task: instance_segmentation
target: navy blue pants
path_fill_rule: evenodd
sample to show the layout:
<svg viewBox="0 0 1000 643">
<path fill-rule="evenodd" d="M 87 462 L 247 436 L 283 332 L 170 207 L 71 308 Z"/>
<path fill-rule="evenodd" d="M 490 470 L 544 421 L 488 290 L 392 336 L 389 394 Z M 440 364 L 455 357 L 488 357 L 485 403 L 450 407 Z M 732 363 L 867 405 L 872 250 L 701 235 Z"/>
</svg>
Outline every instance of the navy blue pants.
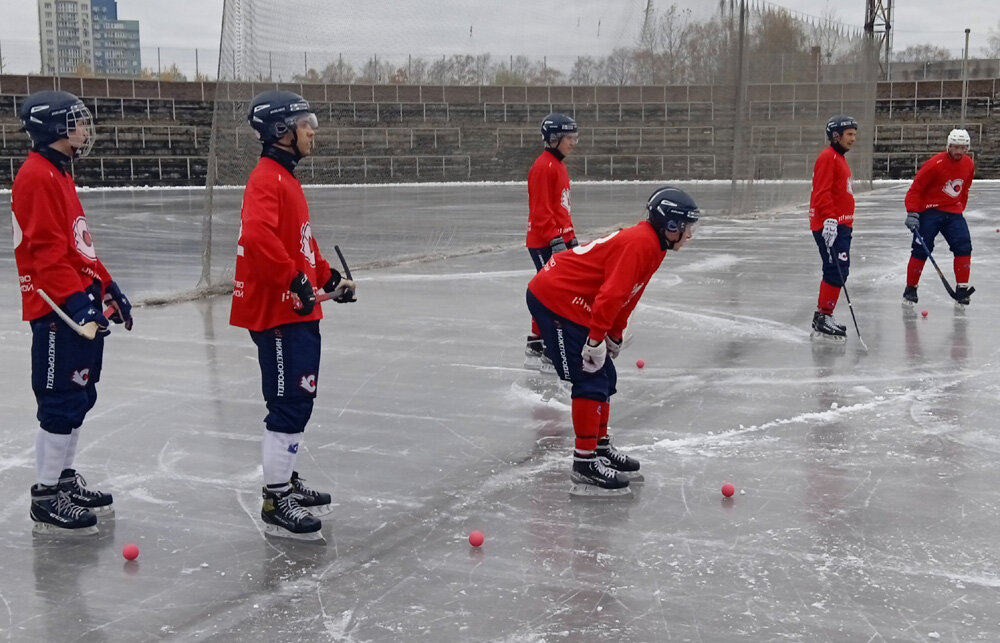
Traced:
<svg viewBox="0 0 1000 643">
<path fill-rule="evenodd" d="M 557 315 L 546 307 L 528 290 L 526 296 L 528 308 L 539 326 L 545 347 L 545 353 L 553 363 L 560 378 L 572 383 L 571 398 L 585 398 L 605 403 L 616 391 L 617 373 L 612 360 L 609 356 L 600 370 L 594 373 L 583 372 L 582 350 L 589 334 L 589 328 Z"/>
<path fill-rule="evenodd" d="M 812 232 L 822 260 L 822 270 L 823 280 L 834 287 L 843 287 L 849 274 L 850 266 L 850 249 L 852 238 L 852 227 L 844 225 L 838 225 L 838 234 L 832 248 L 828 248 L 820 230 Z"/>
<path fill-rule="evenodd" d="M 97 401 L 96 385 L 100 378 L 103 357 L 104 335 L 99 333 L 92 341 L 82 337 L 72 329 L 53 312 L 30 322 L 32 337 L 31 353 L 32 371 L 32 387 L 37 403 L 37 418 L 42 429 L 51 433 L 67 435 L 82 425 L 86 415 Z"/>
<path fill-rule="evenodd" d="M 536 269 L 536 272 L 540 271 L 549 260 L 552 254 L 552 250 L 550 246 L 543 246 L 545 247 L 527 248 L 532 259 Z"/>
<path fill-rule="evenodd" d="M 268 430 L 286 433 L 298 433 L 303 431 L 311 416 L 317 387 L 321 348 L 319 320 L 287 324 L 262 331 L 249 331 L 258 351 L 258 357 L 262 378 L 262 391 L 268 411 L 264 421 Z"/>
<path fill-rule="evenodd" d="M 935 236 L 940 232 L 948 244 L 951 251 L 955 256 L 970 256 L 972 252 L 972 244 L 968 225 L 963 215 L 958 213 L 948 213 L 933 208 L 920 213 L 920 221 L 919 232 L 927 246 L 927 250 L 933 252 Z M 911 248 L 911 256 L 921 261 L 927 261 L 927 252 L 914 236 Z"/>
</svg>

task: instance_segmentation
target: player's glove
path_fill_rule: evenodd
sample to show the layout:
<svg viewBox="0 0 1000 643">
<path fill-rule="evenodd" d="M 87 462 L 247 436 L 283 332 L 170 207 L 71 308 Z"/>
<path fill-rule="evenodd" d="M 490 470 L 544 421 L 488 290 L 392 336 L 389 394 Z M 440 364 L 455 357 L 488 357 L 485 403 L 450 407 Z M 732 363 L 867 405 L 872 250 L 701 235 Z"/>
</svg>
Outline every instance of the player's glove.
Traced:
<svg viewBox="0 0 1000 643">
<path fill-rule="evenodd" d="M 78 325 L 83 326 L 91 322 L 95 322 L 98 326 L 100 331 L 106 332 L 109 324 L 108 320 L 101 312 L 92 295 L 82 291 L 74 293 L 67 298 L 63 305 L 64 309 L 73 321 Z"/>
<path fill-rule="evenodd" d="M 823 221 L 822 237 L 827 247 L 832 248 L 838 233 L 838 227 L 837 220 L 833 218 L 829 218 Z"/>
<path fill-rule="evenodd" d="M 618 357 L 622 348 L 622 338 L 614 339 L 611 335 L 607 335 L 605 339 L 605 344 L 608 357 L 614 359 Z"/>
<path fill-rule="evenodd" d="M 133 326 L 133 319 L 131 313 L 132 306 L 128 298 L 120 289 L 115 281 L 111 281 L 108 286 L 105 293 L 103 302 L 106 307 L 113 306 L 114 311 L 108 319 L 117 324 L 125 324 L 125 329 L 131 331 Z"/>
<path fill-rule="evenodd" d="M 565 241 L 562 236 L 557 236 L 550 241 L 550 247 L 553 255 L 554 254 L 567 250 L 567 245 Z"/>
<path fill-rule="evenodd" d="M 332 273 L 330 278 L 323 287 L 324 291 L 333 295 L 331 299 L 338 303 L 351 303 L 357 301 L 356 296 L 356 282 L 350 279 L 346 279 L 341 276 L 339 272 L 331 268 Z"/>
<path fill-rule="evenodd" d="M 916 232 L 919 228 L 920 223 L 919 214 L 914 212 L 907 212 L 905 220 L 905 226 L 912 232 Z"/>
<path fill-rule="evenodd" d="M 572 249 L 575 248 L 579 246 L 579 242 L 577 238 L 573 237 L 567 242 L 566 243 L 568 249 Z"/>
<path fill-rule="evenodd" d="M 313 312 L 316 302 L 316 297 L 311 283 L 308 278 L 303 272 L 299 272 L 292 281 L 289 290 L 297 296 L 301 305 L 293 310 L 301 316 L 307 316 Z"/>
<path fill-rule="evenodd" d="M 600 370 L 604 365 L 607 354 L 607 348 L 604 341 L 600 341 L 595 345 L 591 344 L 592 341 L 589 336 L 583 347 L 582 352 L 583 363 L 582 368 L 584 372 L 590 373 L 594 373 Z"/>
</svg>

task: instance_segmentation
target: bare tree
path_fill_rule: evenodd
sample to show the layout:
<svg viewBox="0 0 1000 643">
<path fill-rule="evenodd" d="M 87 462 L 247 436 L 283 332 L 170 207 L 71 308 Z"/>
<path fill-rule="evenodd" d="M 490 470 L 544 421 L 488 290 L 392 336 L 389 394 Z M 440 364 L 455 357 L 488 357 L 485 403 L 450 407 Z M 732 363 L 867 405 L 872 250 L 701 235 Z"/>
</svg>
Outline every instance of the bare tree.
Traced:
<svg viewBox="0 0 1000 643">
<path fill-rule="evenodd" d="M 598 84 L 600 80 L 600 63 L 595 59 L 589 56 L 583 56 L 577 58 L 570 73 L 569 79 L 569 83 L 577 85 L 589 85 Z"/>
<path fill-rule="evenodd" d="M 634 82 L 634 59 L 632 50 L 625 48 L 616 48 L 604 61 L 604 71 L 603 78 L 608 84 L 615 85 L 626 85 Z"/>
<path fill-rule="evenodd" d="M 904 49 L 893 54 L 893 60 L 896 62 L 930 62 L 945 61 L 953 59 L 950 53 L 947 49 L 930 43 L 924 43 L 926 44 L 912 45 Z"/>
<path fill-rule="evenodd" d="M 988 30 L 988 46 L 983 48 L 984 55 L 988 58 L 1000 58 L 1000 21 L 998 21 L 997 26 Z"/>
</svg>

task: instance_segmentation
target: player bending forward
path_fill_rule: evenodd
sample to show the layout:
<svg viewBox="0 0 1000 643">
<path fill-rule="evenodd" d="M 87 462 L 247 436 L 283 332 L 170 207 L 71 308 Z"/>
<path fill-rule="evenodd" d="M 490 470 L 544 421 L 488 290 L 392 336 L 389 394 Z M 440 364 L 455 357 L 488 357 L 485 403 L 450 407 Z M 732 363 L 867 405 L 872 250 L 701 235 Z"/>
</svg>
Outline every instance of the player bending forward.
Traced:
<svg viewBox="0 0 1000 643">
<path fill-rule="evenodd" d="M 691 236 L 699 217 L 699 210 L 689 195 L 677 188 L 666 186 L 655 191 L 647 202 L 647 220 L 566 252 L 553 255 L 540 272 L 530 281 L 526 297 L 529 310 L 539 326 L 547 354 L 561 378 L 572 383 L 572 421 L 576 438 L 571 477 L 574 495 L 630 495 L 629 481 L 641 481 L 639 461 L 617 450 L 612 444 L 608 431 L 610 398 L 616 391 L 617 376 L 613 361 L 621 349 L 623 331 L 646 286 L 669 250 L 679 250 Z"/>
<path fill-rule="evenodd" d="M 82 423 L 97 399 L 96 385 L 100 379 L 108 319 L 102 312 L 102 304 L 115 307 L 110 319 L 131 329 L 131 304 L 98 258 L 70 170 L 73 159 L 87 156 L 96 136 L 90 112 L 79 98 L 65 91 L 45 91 L 29 95 L 21 105 L 20 120 L 33 145 L 14 181 L 12 193 L 14 248 L 22 297 L 22 317 L 32 327 L 31 376 L 40 427 L 35 442 L 37 484 L 31 487 L 30 515 L 36 532 L 83 534 L 96 533 L 97 516 L 113 513 L 113 495 L 87 488 L 84 479 L 73 468 Z M 39 293 L 44 292 L 72 321 L 77 328 L 69 326 Z M 78 329 L 89 324 L 99 331 L 92 339 L 80 335 Z"/>
<path fill-rule="evenodd" d="M 851 182 L 851 170 L 844 156 L 856 142 L 858 122 L 850 116 L 840 115 L 831 118 L 826 125 L 826 135 L 831 145 L 820 153 L 814 165 L 810 206 L 810 228 L 818 248 L 822 264 L 822 275 L 817 304 L 812 323 L 813 335 L 842 341 L 846 339 L 846 327 L 835 320 L 833 312 L 849 273 L 855 203 Z"/>
<path fill-rule="evenodd" d="M 321 540 L 319 517 L 330 511 L 331 495 L 307 488 L 294 468 L 304 429 L 310 417 L 317 390 L 321 344 L 319 321 L 323 316 L 312 284 L 320 284 L 339 303 L 354 301 L 355 283 L 341 275 L 323 258 L 311 233 L 309 213 L 303 189 L 294 174 L 297 163 L 312 152 L 317 120 L 305 98 L 289 91 L 266 91 L 253 98 L 248 120 L 263 146 L 261 157 L 245 187 L 238 244 L 230 324 L 248 329 L 257 349 L 267 411 L 262 441 L 263 494 L 262 519 L 268 534 L 307 540 Z"/>
<path fill-rule="evenodd" d="M 904 304 L 911 305 L 918 302 L 917 286 L 929 252 L 933 251 L 934 239 L 938 233 L 942 234 L 954 256 L 953 264 L 956 281 L 956 303 L 967 306 L 975 289 L 969 285 L 972 246 L 970 232 L 963 214 L 966 207 L 975 169 L 973 161 L 969 155 L 970 137 L 965 129 L 953 129 L 948 136 L 946 150 L 935 155 L 923 164 L 917 173 L 905 197 L 906 219 L 904 225 L 914 233 L 903 296 Z M 926 250 L 917 238 L 917 233 L 924 240 Z"/>
</svg>

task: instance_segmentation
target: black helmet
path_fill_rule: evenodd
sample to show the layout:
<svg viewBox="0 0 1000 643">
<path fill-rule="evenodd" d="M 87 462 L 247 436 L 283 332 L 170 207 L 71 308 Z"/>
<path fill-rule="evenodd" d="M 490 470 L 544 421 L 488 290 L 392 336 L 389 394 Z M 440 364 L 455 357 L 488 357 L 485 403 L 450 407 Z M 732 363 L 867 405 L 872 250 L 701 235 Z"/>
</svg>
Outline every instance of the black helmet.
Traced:
<svg viewBox="0 0 1000 643">
<path fill-rule="evenodd" d="M 545 117 L 541 124 L 541 131 L 545 144 L 558 143 L 565 135 L 569 134 L 578 133 L 578 128 L 577 123 L 572 118 L 560 113 L 552 113 Z"/>
<path fill-rule="evenodd" d="M 858 122 L 852 117 L 848 115 L 835 115 L 826 123 L 826 135 L 831 144 L 833 141 L 833 135 L 835 132 L 842 135 L 845 130 L 850 129 L 858 130 L 859 126 Z"/>
<path fill-rule="evenodd" d="M 665 234 L 669 232 L 684 232 L 687 227 L 699 222 L 700 212 L 698 207 L 691 197 L 681 189 L 670 186 L 665 186 L 656 190 L 649 198 L 646 206 L 649 222 L 658 233 L 666 249 L 672 248 L 673 243 L 667 240 Z"/>
<path fill-rule="evenodd" d="M 23 131 L 27 132 L 36 149 L 46 146 L 61 139 L 69 138 L 69 133 L 79 127 L 85 128 L 87 135 L 82 144 L 73 150 L 76 157 L 84 157 L 91 151 L 96 137 L 91 112 L 77 96 L 68 92 L 48 90 L 29 95 L 22 103 L 19 115 Z"/>
<path fill-rule="evenodd" d="M 261 143 L 272 143 L 288 133 L 296 130 L 298 120 L 305 115 L 311 118 L 311 125 L 316 129 L 317 123 L 315 115 L 311 113 L 308 101 L 300 95 L 289 91 L 271 90 L 260 93 L 253 98 L 247 118 L 250 125 L 256 132 Z"/>
</svg>

